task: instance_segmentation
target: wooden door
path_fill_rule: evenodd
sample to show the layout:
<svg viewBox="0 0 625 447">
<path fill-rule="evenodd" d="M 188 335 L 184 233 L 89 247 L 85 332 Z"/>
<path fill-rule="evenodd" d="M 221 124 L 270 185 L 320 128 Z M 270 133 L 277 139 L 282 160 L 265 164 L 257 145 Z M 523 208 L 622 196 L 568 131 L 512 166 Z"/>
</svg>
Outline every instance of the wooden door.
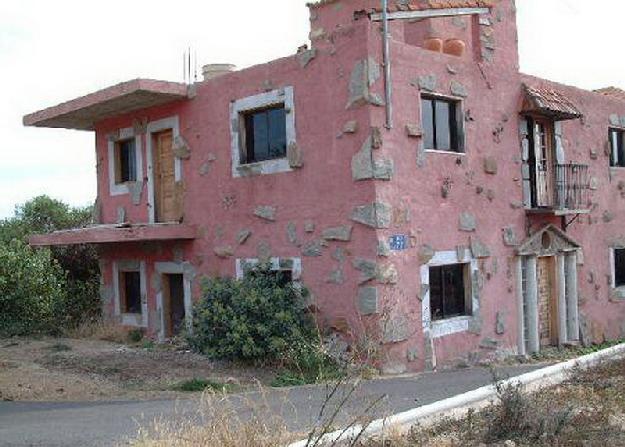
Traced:
<svg viewBox="0 0 625 447">
<path fill-rule="evenodd" d="M 540 346 L 554 346 L 558 344 L 558 321 L 557 296 L 555 284 L 555 257 L 542 257 L 537 259 L 537 274 L 539 325 Z"/>
<path fill-rule="evenodd" d="M 181 208 L 180 200 L 178 196 L 175 178 L 175 165 L 173 147 L 173 132 L 170 130 L 158 133 L 153 136 L 154 140 L 155 153 L 154 160 L 154 177 L 155 185 L 154 189 L 155 197 L 155 214 L 156 222 L 176 222 L 180 220 Z"/>
<path fill-rule="evenodd" d="M 553 139 L 553 123 L 547 120 L 535 120 L 534 125 L 534 144 L 535 166 L 536 190 L 536 207 L 548 207 L 553 205 L 554 175 L 554 167 L 555 159 Z"/>
</svg>

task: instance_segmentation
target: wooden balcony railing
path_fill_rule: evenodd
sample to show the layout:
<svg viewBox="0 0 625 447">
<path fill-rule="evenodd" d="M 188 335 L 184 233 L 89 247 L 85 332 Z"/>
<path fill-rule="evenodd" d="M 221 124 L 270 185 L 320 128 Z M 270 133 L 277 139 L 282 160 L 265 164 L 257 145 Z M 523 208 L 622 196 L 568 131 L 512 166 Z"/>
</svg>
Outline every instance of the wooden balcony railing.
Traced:
<svg viewBox="0 0 625 447">
<path fill-rule="evenodd" d="M 570 163 L 568 164 L 556 164 L 554 168 L 554 208 L 561 210 L 584 210 L 588 208 L 588 203 L 590 186 L 589 175 L 589 170 L 587 165 Z"/>
</svg>

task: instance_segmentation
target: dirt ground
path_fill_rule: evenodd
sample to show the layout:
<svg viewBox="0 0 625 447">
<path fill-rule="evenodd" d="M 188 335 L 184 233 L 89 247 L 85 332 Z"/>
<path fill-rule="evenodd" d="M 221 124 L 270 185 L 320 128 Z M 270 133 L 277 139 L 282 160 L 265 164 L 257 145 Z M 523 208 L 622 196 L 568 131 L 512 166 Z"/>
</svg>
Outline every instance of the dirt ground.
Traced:
<svg viewBox="0 0 625 447">
<path fill-rule="evenodd" d="M 175 385 L 190 379 L 202 379 L 229 385 L 231 389 L 242 390 L 253 387 L 259 382 L 266 384 L 274 377 L 270 371 L 220 362 L 213 362 L 202 356 L 168 345 L 129 346 L 100 340 L 56 338 L 13 338 L 0 340 L 0 400 L 19 401 L 73 401 L 147 399 L 185 397 L 191 394 L 171 391 Z"/>
</svg>

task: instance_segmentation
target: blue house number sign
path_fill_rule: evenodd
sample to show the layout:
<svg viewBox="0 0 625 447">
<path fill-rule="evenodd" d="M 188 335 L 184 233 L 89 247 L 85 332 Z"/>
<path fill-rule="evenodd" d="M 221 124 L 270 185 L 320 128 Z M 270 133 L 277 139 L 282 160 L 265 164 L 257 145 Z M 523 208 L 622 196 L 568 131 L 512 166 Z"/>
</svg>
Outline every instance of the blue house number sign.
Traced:
<svg viewBox="0 0 625 447">
<path fill-rule="evenodd" d="M 389 238 L 389 243 L 391 250 L 396 251 L 402 251 L 408 249 L 408 236 L 406 235 L 394 235 Z"/>
</svg>

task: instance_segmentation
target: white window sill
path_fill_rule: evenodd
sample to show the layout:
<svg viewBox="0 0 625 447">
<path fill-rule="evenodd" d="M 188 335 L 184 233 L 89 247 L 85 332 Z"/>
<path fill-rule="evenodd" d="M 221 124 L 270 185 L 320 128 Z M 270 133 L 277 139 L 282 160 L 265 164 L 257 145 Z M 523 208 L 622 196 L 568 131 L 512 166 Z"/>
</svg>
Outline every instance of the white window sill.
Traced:
<svg viewBox="0 0 625 447">
<path fill-rule="evenodd" d="M 469 323 L 472 317 L 470 316 L 461 316 L 443 320 L 431 321 L 431 334 L 432 338 L 438 338 L 462 332 L 467 332 L 469 328 Z"/>
<path fill-rule="evenodd" d="M 293 171 L 289 164 L 288 158 L 283 158 L 275 159 L 252 163 L 236 165 L 233 173 L 234 177 L 244 177 L 258 175 L 266 175 Z"/>
<path fill-rule="evenodd" d="M 432 149 L 425 149 L 425 152 L 428 153 L 439 154 L 446 155 L 465 156 L 466 156 L 466 152 L 461 152 L 447 151 Z"/>
</svg>

